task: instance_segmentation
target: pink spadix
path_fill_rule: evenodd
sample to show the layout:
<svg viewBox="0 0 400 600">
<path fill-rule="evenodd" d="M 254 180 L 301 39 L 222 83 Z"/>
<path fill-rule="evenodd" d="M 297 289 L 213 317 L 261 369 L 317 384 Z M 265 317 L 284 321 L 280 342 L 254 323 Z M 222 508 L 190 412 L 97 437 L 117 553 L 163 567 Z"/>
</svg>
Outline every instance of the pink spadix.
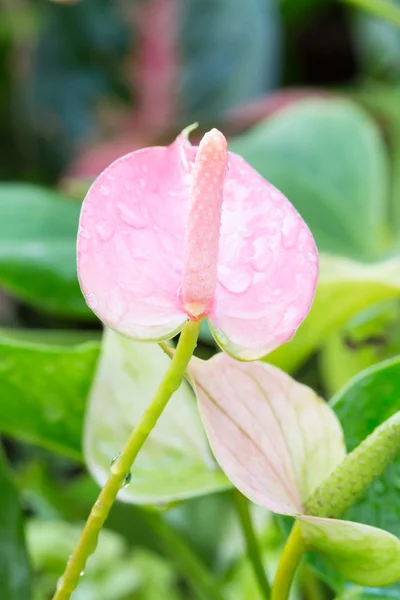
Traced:
<svg viewBox="0 0 400 600">
<path fill-rule="evenodd" d="M 309 310 L 314 295 L 318 271 L 318 255 L 311 233 L 293 206 L 279 191 L 266 181 L 240 157 L 228 152 L 224 136 L 215 128 L 203 137 L 199 147 L 192 146 L 184 133 L 170 146 L 146 148 L 122 157 L 110 165 L 94 182 L 83 203 L 78 238 L 78 271 L 81 287 L 89 306 L 105 324 L 134 339 L 155 341 L 169 338 L 178 333 L 188 319 L 207 318 L 214 336 L 221 347 L 236 358 L 252 360 L 265 355 L 292 337 Z"/>
<path fill-rule="evenodd" d="M 211 308 L 217 281 L 217 270 L 224 182 L 227 170 L 228 160 L 227 144 L 223 135 L 218 130 L 214 129 L 204 136 L 199 146 L 193 171 L 193 181 L 189 204 L 189 208 L 185 238 L 183 271 L 182 278 L 182 297 L 185 309 L 193 316 L 206 315 Z"/>
</svg>

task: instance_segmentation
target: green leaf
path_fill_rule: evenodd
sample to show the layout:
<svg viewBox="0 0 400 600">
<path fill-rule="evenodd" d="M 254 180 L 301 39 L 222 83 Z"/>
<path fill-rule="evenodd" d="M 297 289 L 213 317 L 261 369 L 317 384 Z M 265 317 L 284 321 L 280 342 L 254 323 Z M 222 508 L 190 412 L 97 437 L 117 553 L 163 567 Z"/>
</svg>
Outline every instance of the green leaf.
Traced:
<svg viewBox="0 0 400 600">
<path fill-rule="evenodd" d="M 189 0 L 182 5 L 181 39 L 180 44 L 184 58 L 182 66 L 181 82 L 182 96 L 179 102 L 185 123 L 197 120 L 206 124 L 225 117 L 227 113 L 241 104 L 249 101 L 276 87 L 280 72 L 281 37 L 280 16 L 276 4 L 271 0 L 260 2 L 243 2 L 239 0 L 225 0 L 200 2 L 196 0 Z"/>
<path fill-rule="evenodd" d="M 17 491 L 11 479 L 3 453 L 0 450 L 0 597 L 6 600 L 31 600 L 30 575 L 30 570 L 25 548 L 22 514 Z"/>
<path fill-rule="evenodd" d="M 325 343 L 319 355 L 319 366 L 325 388 L 331 396 L 342 388 L 351 378 L 367 368 L 384 360 L 398 355 L 400 351 L 400 302 L 396 299 L 375 305 L 359 313 L 348 322 L 342 330 L 331 335 Z"/>
<path fill-rule="evenodd" d="M 400 574 L 400 539 L 380 529 L 357 523 L 346 521 L 306 516 L 298 517 L 302 535 L 308 548 L 318 553 L 333 566 L 338 573 L 349 580 L 362 585 L 384 586 L 398 581 Z"/>
<path fill-rule="evenodd" d="M 395 413 L 400 410 L 400 357 L 396 357 L 369 368 L 350 381 L 332 400 L 331 404 L 342 424 L 348 449 L 352 450 L 380 424 Z M 400 485 L 400 457 L 393 462 L 382 476 L 374 482 L 367 491 L 344 516 L 350 520 L 364 523 L 384 529 L 400 538 L 400 506 L 398 500 Z M 387 589 L 391 591 L 388 597 L 400 599 L 400 584 Z M 366 590 L 367 597 L 373 593 Z"/>
<path fill-rule="evenodd" d="M 316 350 L 326 341 L 327 337 L 345 325 L 353 315 L 370 306 L 380 301 L 400 297 L 400 259 L 396 258 L 378 263 L 367 264 L 340 257 L 327 255 L 320 255 L 320 274 L 316 296 L 310 313 L 295 335 L 292 341 L 282 346 L 268 356 L 266 360 L 290 372 L 297 368 Z"/>
<path fill-rule="evenodd" d="M 49 346 L 2 339 L 0 343 L 0 394 L 2 399 L 0 403 L 0 431 L 24 441 L 35 443 L 77 458 L 81 458 L 81 444 L 83 417 L 88 392 L 93 376 L 99 352 L 98 344 L 91 342 L 75 346 Z"/>
<path fill-rule="evenodd" d="M 347 100 L 305 100 L 278 113 L 275 117 L 257 126 L 248 133 L 233 141 L 229 148 L 240 154 L 267 179 L 282 191 L 297 208 L 310 227 L 321 250 L 357 258 L 369 259 L 376 258 L 390 243 L 388 221 L 388 159 L 383 141 L 375 124 L 366 113 Z"/>
<path fill-rule="evenodd" d="M 91 392 L 86 420 L 84 443 L 85 457 L 90 470 L 97 481 L 102 485 L 108 476 L 112 459 L 120 452 L 136 423 L 153 396 L 169 364 L 170 360 L 157 344 L 147 344 L 134 342 L 106 329 L 99 366 Z M 124 501 L 141 504 L 165 503 L 205 494 L 228 488 L 230 484 L 218 468 L 210 453 L 197 410 L 193 394 L 185 382 L 172 398 L 138 456 L 131 474 L 131 484 L 120 492 L 119 497 Z"/>
<path fill-rule="evenodd" d="M 55 192 L 31 185 L 17 184 L 0 184 L 0 210 L 2 217 L 0 223 L 0 284 L 17 297 L 40 309 L 61 315 L 90 318 L 91 313 L 86 305 L 78 284 L 76 272 L 76 252 L 75 248 L 80 208 L 79 203 L 68 199 Z"/>
</svg>

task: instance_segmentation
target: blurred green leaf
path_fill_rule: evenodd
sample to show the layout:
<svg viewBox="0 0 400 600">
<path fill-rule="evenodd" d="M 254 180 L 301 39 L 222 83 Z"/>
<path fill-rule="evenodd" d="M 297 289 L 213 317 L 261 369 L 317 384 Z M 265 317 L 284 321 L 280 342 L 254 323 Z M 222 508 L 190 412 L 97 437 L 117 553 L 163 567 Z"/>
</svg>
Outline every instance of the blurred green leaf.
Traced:
<svg viewBox="0 0 400 600">
<path fill-rule="evenodd" d="M 400 259 L 396 258 L 378 263 L 367 264 L 336 256 L 320 255 L 320 274 L 316 296 L 310 313 L 295 335 L 292 341 L 280 347 L 266 358 L 267 362 L 275 364 L 287 371 L 293 371 L 301 365 L 310 355 L 314 351 L 320 348 L 329 335 L 343 327 L 353 315 L 377 302 L 400 297 Z"/>
<path fill-rule="evenodd" d="M 90 470 L 97 481 L 102 485 L 109 474 L 111 460 L 121 451 L 123 445 L 154 394 L 169 364 L 170 360 L 157 344 L 146 344 L 134 342 L 107 328 L 104 337 L 101 359 L 91 391 L 86 419 L 84 439 L 85 457 Z M 200 420 L 194 398 L 188 384 L 184 383 L 172 398 L 135 462 L 135 467 L 132 472 L 130 484 L 120 492 L 119 497 L 124 501 L 142 504 L 153 504 L 171 502 L 226 489 L 231 485 L 216 464 L 210 452 Z"/>
<path fill-rule="evenodd" d="M 99 345 L 93 342 L 75 346 L 48 346 L 4 339 L 0 341 L 0 392 L 2 399 L 0 406 L 0 431 L 24 441 L 35 443 L 76 458 L 81 458 L 81 442 L 83 418 L 87 396 L 94 372 L 99 352 Z"/>
<path fill-rule="evenodd" d="M 363 370 L 386 359 L 396 356 L 400 353 L 400 304 L 398 300 L 394 300 L 377 304 L 355 315 L 340 332 L 336 332 L 327 339 L 319 355 L 319 366 L 323 384 L 329 395 L 332 395 L 342 388 L 351 378 Z"/>
<path fill-rule="evenodd" d="M 0 597 L 5 600 L 31 600 L 30 572 L 25 547 L 22 514 L 17 491 L 11 479 L 6 461 L 0 448 Z"/>
<path fill-rule="evenodd" d="M 181 103 L 183 107 L 185 122 L 199 121 L 209 123 L 225 117 L 228 112 L 241 104 L 251 100 L 276 87 L 280 73 L 281 55 L 281 29 L 279 12 L 273 0 L 249 0 L 245 2 L 238 0 L 188 0 L 182 5 L 181 44 L 184 61 L 182 67 L 181 84 L 182 92 Z"/>
<path fill-rule="evenodd" d="M 381 125 L 389 144 L 391 163 L 391 198 L 390 217 L 392 228 L 396 235 L 398 245 L 400 242 L 400 113 L 399 109 L 400 103 L 400 86 L 398 81 L 396 85 L 369 85 L 355 91 L 354 98 L 358 101 L 374 114 Z M 396 31 L 399 42 L 399 50 L 400 48 L 400 31 Z M 396 61 L 398 67 L 400 64 L 398 55 Z"/>
<path fill-rule="evenodd" d="M 104 528 L 100 533 L 98 547 L 88 563 L 87 568 L 74 595 L 74 600 L 127 600 L 133 598 L 140 600 L 161 597 L 170 600 L 176 600 L 180 597 L 175 589 L 175 575 L 171 566 L 161 558 L 149 551 L 139 550 L 131 551 L 123 537 Z M 47 599 L 54 590 L 58 577 L 62 575 L 68 557 L 72 552 L 78 540 L 81 528 L 61 521 L 47 521 L 31 520 L 27 530 L 29 548 L 37 576 L 37 583 L 43 594 L 40 598 Z"/>
<path fill-rule="evenodd" d="M 244 157 L 256 170 L 284 193 L 299 211 L 311 229 L 321 250 L 356 258 L 371 259 L 378 256 L 391 245 L 388 222 L 388 191 L 389 169 L 385 146 L 377 128 L 371 118 L 353 103 L 340 99 L 305 100 L 278 113 L 275 117 L 257 126 L 246 134 L 233 140 L 229 148 Z"/>
<path fill-rule="evenodd" d="M 86 305 L 78 284 L 76 273 L 76 244 L 80 207 L 79 203 L 68 199 L 54 192 L 35 186 L 20 184 L 0 184 L 0 210 L 2 217 L 0 221 L 0 285 L 4 286 L 9 292 L 39 308 L 61 315 L 90 318 L 91 313 Z"/>
<path fill-rule="evenodd" d="M 365 370 L 352 380 L 332 399 L 331 404 L 339 418 L 343 427 L 348 450 L 351 451 L 381 423 L 400 409 L 400 356 Z M 384 474 L 374 482 L 358 502 L 345 514 L 344 518 L 378 527 L 390 532 L 400 538 L 400 505 L 398 500 L 400 488 L 400 457 L 389 466 Z M 381 597 L 400 598 L 400 582 L 384 590 Z M 365 590 L 366 597 L 376 594 L 375 590 Z"/>
</svg>

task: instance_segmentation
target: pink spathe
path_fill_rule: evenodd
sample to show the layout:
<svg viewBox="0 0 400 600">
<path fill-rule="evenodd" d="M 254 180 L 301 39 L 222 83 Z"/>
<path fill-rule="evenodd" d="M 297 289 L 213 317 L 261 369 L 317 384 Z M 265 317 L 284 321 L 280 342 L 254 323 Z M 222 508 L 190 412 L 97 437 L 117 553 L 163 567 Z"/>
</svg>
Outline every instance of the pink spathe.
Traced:
<svg viewBox="0 0 400 600">
<path fill-rule="evenodd" d="M 82 290 L 90 307 L 105 324 L 128 336 L 141 340 L 158 340 L 170 338 L 180 330 L 187 319 L 207 316 L 215 338 L 221 347 L 236 358 L 250 360 L 263 356 L 290 339 L 309 311 L 314 295 L 318 272 L 318 255 L 312 236 L 303 220 L 286 198 L 237 155 L 226 153 L 225 141 L 221 133 L 213 130 L 203 138 L 200 149 L 192 146 L 184 134 L 180 135 L 171 146 L 146 148 L 122 157 L 110 165 L 94 182 L 83 203 L 78 236 L 78 274 Z"/>
</svg>

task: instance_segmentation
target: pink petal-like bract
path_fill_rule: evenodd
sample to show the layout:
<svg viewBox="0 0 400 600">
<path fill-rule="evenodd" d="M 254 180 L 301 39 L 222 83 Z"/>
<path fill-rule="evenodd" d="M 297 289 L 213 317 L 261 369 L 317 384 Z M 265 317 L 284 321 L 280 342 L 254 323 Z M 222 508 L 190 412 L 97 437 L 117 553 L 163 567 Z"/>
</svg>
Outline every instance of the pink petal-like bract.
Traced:
<svg viewBox="0 0 400 600">
<path fill-rule="evenodd" d="M 188 370 L 190 381 L 195 391 L 204 426 L 213 452 L 220 466 L 232 483 L 246 496 L 256 503 L 278 513 L 293 515 L 304 513 L 303 504 L 331 471 L 340 463 L 346 453 L 340 423 L 330 407 L 311 389 L 297 382 L 281 370 L 264 362 L 241 363 L 221 352 L 206 361 L 192 357 Z"/>
<path fill-rule="evenodd" d="M 170 338 L 181 329 L 186 320 L 207 317 L 218 344 L 237 359 L 252 360 L 261 357 L 291 338 L 309 311 L 314 295 L 318 271 L 318 255 L 311 233 L 295 209 L 279 191 L 266 181 L 240 157 L 226 151 L 225 140 L 220 132 L 213 130 L 203 138 L 199 148 L 191 146 L 185 134 L 180 135 L 171 146 L 145 148 L 122 157 L 110 165 L 94 182 L 83 203 L 78 238 L 78 271 L 81 287 L 89 306 L 103 322 L 118 331 L 135 339 L 157 340 Z"/>
</svg>

